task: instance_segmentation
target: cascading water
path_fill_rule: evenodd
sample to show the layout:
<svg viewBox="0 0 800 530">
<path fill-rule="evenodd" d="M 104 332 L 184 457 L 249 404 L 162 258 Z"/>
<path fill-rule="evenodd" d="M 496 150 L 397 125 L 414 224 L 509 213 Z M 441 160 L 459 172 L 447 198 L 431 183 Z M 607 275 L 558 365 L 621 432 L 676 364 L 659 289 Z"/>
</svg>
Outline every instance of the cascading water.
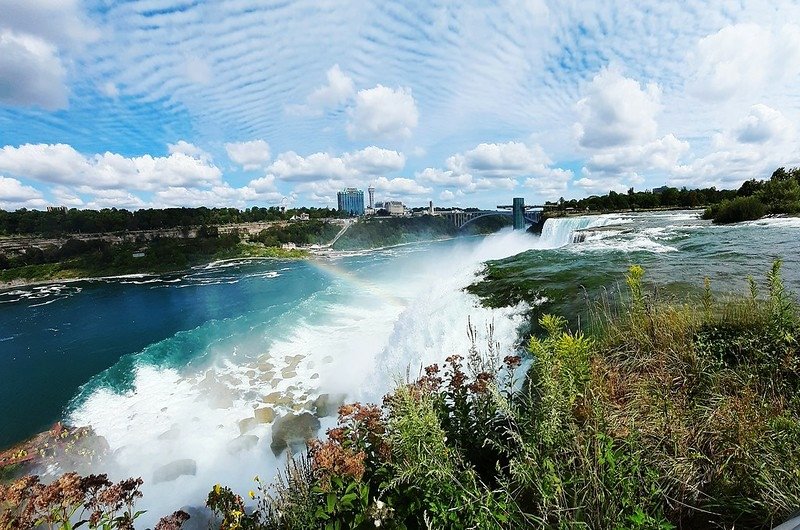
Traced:
<svg viewBox="0 0 800 530">
<path fill-rule="evenodd" d="M 466 354 L 470 347 L 466 328 L 471 321 L 479 334 L 479 346 L 486 343 L 489 324 L 504 356 L 515 351 L 522 308 L 487 309 L 464 291 L 486 260 L 506 257 L 537 246 L 537 237 L 509 230 L 479 240 L 472 239 L 298 262 L 293 266 L 305 270 L 291 282 L 309 275 L 324 278 L 323 288 L 286 306 L 277 315 L 272 308 L 248 312 L 226 321 L 212 321 L 169 338 L 127 358 L 88 385 L 74 403 L 69 420 L 74 425 L 89 425 L 110 444 L 115 468 L 96 469 L 118 477 L 141 476 L 145 479 L 142 507 L 149 510 L 144 525 L 182 506 L 200 502 L 214 483 L 226 483 L 240 492 L 252 489 L 252 476 L 257 473 L 267 479 L 283 464 L 270 451 L 272 416 L 314 411 L 314 403 L 321 395 L 347 394 L 347 399 L 376 402 L 410 371 L 413 378 L 424 365 L 442 361 L 452 353 Z M 261 275 L 257 282 L 289 282 L 285 272 L 277 276 Z M 215 288 L 211 273 L 200 288 Z M 335 419 L 322 418 L 322 433 Z M 125 378 L 126 385 L 115 385 L 112 380 Z M 226 269 L 225 278 L 235 277 Z"/>
<path fill-rule="evenodd" d="M 558 248 L 573 243 L 575 238 L 576 231 L 593 228 L 597 228 L 625 223 L 629 220 L 618 215 L 599 215 L 597 216 L 565 217 L 561 218 L 549 218 L 545 221 L 540 238 L 540 244 L 541 248 Z"/>
</svg>

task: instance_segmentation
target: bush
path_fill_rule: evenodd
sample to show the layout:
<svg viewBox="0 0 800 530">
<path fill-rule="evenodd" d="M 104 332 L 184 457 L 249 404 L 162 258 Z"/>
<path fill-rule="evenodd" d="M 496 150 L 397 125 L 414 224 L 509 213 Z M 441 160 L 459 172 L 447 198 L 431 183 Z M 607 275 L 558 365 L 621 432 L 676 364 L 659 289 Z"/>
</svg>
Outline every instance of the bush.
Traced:
<svg viewBox="0 0 800 530">
<path fill-rule="evenodd" d="M 725 224 L 758 219 L 764 216 L 767 212 L 766 208 L 758 198 L 752 197 L 738 197 L 729 201 L 724 201 L 719 205 L 714 214 L 713 222 L 717 224 Z"/>
</svg>

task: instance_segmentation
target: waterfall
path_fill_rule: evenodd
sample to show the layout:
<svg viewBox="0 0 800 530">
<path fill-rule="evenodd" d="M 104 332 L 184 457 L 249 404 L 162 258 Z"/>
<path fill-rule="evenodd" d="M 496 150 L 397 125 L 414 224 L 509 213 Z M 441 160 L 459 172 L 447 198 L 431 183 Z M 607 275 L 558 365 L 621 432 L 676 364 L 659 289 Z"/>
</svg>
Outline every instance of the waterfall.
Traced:
<svg viewBox="0 0 800 530">
<path fill-rule="evenodd" d="M 627 220 L 617 215 L 599 215 L 595 216 L 566 217 L 562 218 L 547 218 L 543 226 L 540 238 L 540 245 L 544 248 L 557 248 L 577 242 L 575 232 L 581 230 L 589 228 L 595 228 L 627 222 Z"/>
</svg>

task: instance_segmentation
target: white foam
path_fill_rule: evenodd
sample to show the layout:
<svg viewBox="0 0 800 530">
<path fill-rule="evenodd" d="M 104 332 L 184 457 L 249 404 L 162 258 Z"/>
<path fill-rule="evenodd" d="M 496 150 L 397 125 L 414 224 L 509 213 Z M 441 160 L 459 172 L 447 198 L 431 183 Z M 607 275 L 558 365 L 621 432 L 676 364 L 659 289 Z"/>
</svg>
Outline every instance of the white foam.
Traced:
<svg viewBox="0 0 800 530">
<path fill-rule="evenodd" d="M 261 423 L 247 433 L 259 437 L 256 447 L 242 454 L 229 454 L 229 444 L 240 435 L 238 421 L 249 418 L 273 391 L 290 397 L 296 408 L 305 411 L 320 393 L 348 393 L 353 400 L 378 401 L 409 368 L 415 376 L 422 365 L 443 361 L 448 355 L 468 353 L 467 323 L 470 319 L 479 333 L 479 346 L 485 345 L 487 325 L 494 322 L 494 338 L 506 353 L 514 351 L 522 307 L 494 310 L 483 307 L 462 289 L 471 283 L 485 260 L 506 257 L 538 246 L 538 238 L 509 230 L 486 238 L 418 251 L 391 254 L 392 250 L 371 253 L 383 259 L 369 274 L 349 269 L 342 256 L 332 262 L 331 281 L 327 287 L 301 302 L 295 311 L 261 328 L 246 327 L 233 336 L 208 346 L 204 361 L 193 362 L 179 370 L 139 363 L 133 375 L 133 390 L 120 395 L 106 388 L 95 391 L 71 414 L 70 421 L 76 425 L 91 424 L 97 433 L 108 440 L 119 467 L 99 470 L 120 477 L 142 475 L 145 480 L 141 507 L 149 510 L 141 522 L 146 525 L 186 504 L 200 503 L 215 482 L 227 483 L 241 492 L 252 489 L 252 475 L 257 472 L 267 481 L 280 464 L 270 452 L 271 426 Z M 196 461 L 198 474 L 155 485 L 151 479 L 156 468 L 187 457 Z M 187 277 L 177 288 L 232 280 L 236 277 Z M 277 412 L 287 413 L 291 404 L 276 406 Z M 202 327 L 192 333 L 202 334 Z"/>
</svg>

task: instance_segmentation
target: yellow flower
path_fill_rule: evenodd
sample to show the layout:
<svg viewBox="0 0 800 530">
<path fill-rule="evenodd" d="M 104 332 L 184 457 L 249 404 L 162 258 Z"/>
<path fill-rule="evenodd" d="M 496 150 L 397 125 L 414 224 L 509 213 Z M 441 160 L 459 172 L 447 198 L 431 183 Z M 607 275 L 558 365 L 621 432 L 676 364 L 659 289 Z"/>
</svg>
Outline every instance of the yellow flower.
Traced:
<svg viewBox="0 0 800 530">
<path fill-rule="evenodd" d="M 253 499 L 255 498 L 255 494 L 254 491 L 250 490 L 249 493 L 250 498 Z"/>
</svg>

